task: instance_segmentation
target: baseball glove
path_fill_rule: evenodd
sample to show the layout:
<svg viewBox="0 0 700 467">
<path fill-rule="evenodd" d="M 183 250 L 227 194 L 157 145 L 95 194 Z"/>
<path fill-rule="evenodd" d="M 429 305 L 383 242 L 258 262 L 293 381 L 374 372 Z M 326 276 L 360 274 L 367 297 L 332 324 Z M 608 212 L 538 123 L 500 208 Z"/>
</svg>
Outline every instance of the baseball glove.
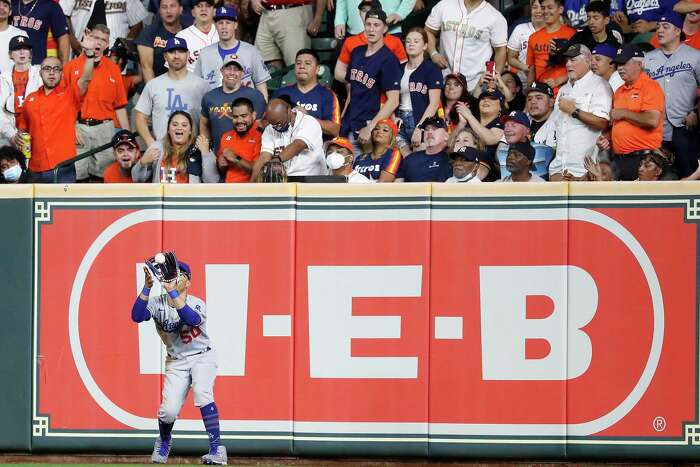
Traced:
<svg viewBox="0 0 700 467">
<path fill-rule="evenodd" d="M 180 273 L 177 259 L 174 252 L 163 252 L 165 261 L 160 263 L 156 261 L 156 256 L 150 258 L 146 260 L 146 264 L 153 274 L 155 278 L 162 282 L 169 282 L 177 279 Z"/>
</svg>

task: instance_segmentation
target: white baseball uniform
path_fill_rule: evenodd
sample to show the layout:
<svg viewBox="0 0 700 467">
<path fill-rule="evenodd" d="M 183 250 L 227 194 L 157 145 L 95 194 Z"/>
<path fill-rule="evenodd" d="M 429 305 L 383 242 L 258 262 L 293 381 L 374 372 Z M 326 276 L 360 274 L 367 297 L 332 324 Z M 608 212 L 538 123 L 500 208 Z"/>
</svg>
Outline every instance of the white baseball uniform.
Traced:
<svg viewBox="0 0 700 467">
<path fill-rule="evenodd" d="M 261 152 L 265 152 L 275 155 L 295 140 L 301 140 L 306 144 L 307 148 L 294 157 L 284 163 L 288 176 L 315 175 L 326 175 L 328 171 L 325 159 L 321 126 L 315 118 L 300 112 L 295 112 L 294 120 L 286 131 L 280 132 L 274 129 L 272 125 L 268 125 L 265 129 L 262 136 Z"/>
<path fill-rule="evenodd" d="M 148 15 L 147 11 L 139 0 L 104 0 L 105 8 L 106 24 L 110 31 L 110 48 L 118 38 L 126 38 L 131 27 L 143 21 Z M 60 0 L 59 3 L 65 15 L 71 18 L 71 24 L 75 35 L 80 41 L 92 14 L 96 0 Z"/>
<path fill-rule="evenodd" d="M 528 41 L 531 34 L 535 32 L 535 28 L 531 22 L 518 24 L 513 30 L 507 44 L 508 49 L 518 52 L 518 60 L 525 65 L 527 62 L 527 57 Z M 525 72 L 518 70 L 518 75 L 525 84 L 527 80 L 527 76 Z"/>
<path fill-rule="evenodd" d="M 271 79 L 270 74 L 258 49 L 251 44 L 239 40 L 237 44 L 233 49 L 226 51 L 225 55 L 233 54 L 244 68 L 241 80 L 241 85 L 251 87 L 264 83 Z M 222 85 L 222 79 L 221 68 L 223 64 L 222 54 L 219 48 L 219 44 L 215 43 L 204 48 L 200 52 L 193 73 L 209 82 L 211 89 L 214 89 Z"/>
<path fill-rule="evenodd" d="M 184 38 L 187 43 L 189 54 L 187 67 L 189 72 L 194 72 L 196 63 L 202 49 L 214 43 L 218 43 L 219 39 L 218 33 L 213 23 L 207 34 L 199 30 L 194 24 L 177 33 L 176 37 Z"/>
</svg>

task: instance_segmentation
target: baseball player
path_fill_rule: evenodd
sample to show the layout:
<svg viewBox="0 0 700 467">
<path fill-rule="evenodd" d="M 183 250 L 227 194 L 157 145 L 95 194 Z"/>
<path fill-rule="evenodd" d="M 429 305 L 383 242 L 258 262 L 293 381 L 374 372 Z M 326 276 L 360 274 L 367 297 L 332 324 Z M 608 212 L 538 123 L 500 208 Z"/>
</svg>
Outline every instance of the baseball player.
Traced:
<svg viewBox="0 0 700 467">
<path fill-rule="evenodd" d="M 188 264 L 178 261 L 179 272 L 172 281 L 163 280 L 163 288 L 168 293 L 150 298 L 150 290 L 154 283 L 148 267 L 144 267 L 145 285 L 132 307 L 132 320 L 137 323 L 153 319 L 157 331 L 166 348 L 167 354 L 161 404 L 158 411 L 159 436 L 156 440 L 151 459 L 153 463 L 166 464 L 172 445 L 172 428 L 191 386 L 195 404 L 200 410 L 209 437 L 210 451 L 201 458 L 203 464 L 227 465 L 227 454 L 225 446 L 220 445 L 219 417 L 213 394 L 213 390 L 216 373 L 216 356 L 206 329 L 206 305 L 201 299 L 188 294 L 191 277 L 191 270 Z M 165 254 L 159 253 L 154 258 L 156 263 L 166 264 Z"/>
</svg>

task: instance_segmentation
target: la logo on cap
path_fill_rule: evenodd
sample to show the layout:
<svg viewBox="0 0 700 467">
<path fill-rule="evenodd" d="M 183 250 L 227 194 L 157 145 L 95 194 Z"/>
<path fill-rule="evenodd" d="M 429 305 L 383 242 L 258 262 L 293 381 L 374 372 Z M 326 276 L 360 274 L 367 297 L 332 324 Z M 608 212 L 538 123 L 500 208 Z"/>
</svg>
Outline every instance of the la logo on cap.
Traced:
<svg viewBox="0 0 700 467">
<path fill-rule="evenodd" d="M 21 43 L 24 42 L 24 37 L 20 36 L 17 41 Z"/>
<path fill-rule="evenodd" d="M 510 114 L 510 116 L 515 116 L 516 114 L 515 110 L 514 112 L 513 110 Z"/>
<path fill-rule="evenodd" d="M 177 39 L 175 39 L 174 42 L 176 44 L 180 44 L 179 40 Z"/>
<path fill-rule="evenodd" d="M 622 53 L 622 49 L 621 48 L 617 50 L 617 54 L 621 54 Z"/>
<path fill-rule="evenodd" d="M 221 10 L 222 13 L 227 13 L 227 11 L 225 7 L 222 7 Z"/>
</svg>

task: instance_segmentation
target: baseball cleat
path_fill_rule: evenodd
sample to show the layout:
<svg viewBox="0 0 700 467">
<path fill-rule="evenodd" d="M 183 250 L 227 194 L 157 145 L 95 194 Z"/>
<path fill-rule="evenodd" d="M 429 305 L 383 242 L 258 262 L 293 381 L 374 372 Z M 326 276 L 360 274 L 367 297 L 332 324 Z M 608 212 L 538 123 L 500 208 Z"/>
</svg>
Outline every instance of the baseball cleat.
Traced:
<svg viewBox="0 0 700 467">
<path fill-rule="evenodd" d="M 153 451 L 151 459 L 152 463 L 157 464 L 166 464 L 167 462 L 171 447 L 171 441 L 164 442 L 159 436 L 155 442 Z"/>
<path fill-rule="evenodd" d="M 215 453 L 213 455 L 211 452 L 202 456 L 201 460 L 203 464 L 212 465 L 227 465 L 227 452 L 225 446 L 219 445 Z"/>
</svg>

